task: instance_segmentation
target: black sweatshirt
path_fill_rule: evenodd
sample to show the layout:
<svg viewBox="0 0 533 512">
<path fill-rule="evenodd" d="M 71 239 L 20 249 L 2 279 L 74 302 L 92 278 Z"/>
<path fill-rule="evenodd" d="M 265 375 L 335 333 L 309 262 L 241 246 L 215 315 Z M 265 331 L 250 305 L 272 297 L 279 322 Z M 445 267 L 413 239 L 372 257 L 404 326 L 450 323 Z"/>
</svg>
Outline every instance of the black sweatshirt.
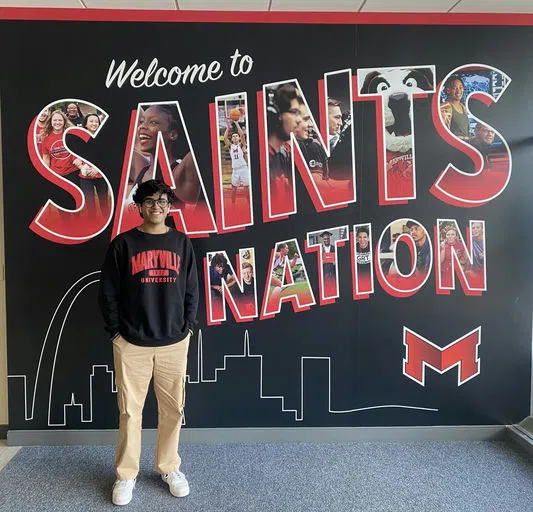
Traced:
<svg viewBox="0 0 533 512">
<path fill-rule="evenodd" d="M 107 251 L 101 274 L 99 301 L 106 330 L 112 340 L 118 334 L 135 345 L 148 346 L 160 346 L 169 345 L 184 339 L 195 324 L 199 297 L 197 271 L 192 244 L 187 236 L 173 229 L 164 234 L 150 234 L 144 233 L 135 228 L 119 235 L 112 241 Z"/>
</svg>

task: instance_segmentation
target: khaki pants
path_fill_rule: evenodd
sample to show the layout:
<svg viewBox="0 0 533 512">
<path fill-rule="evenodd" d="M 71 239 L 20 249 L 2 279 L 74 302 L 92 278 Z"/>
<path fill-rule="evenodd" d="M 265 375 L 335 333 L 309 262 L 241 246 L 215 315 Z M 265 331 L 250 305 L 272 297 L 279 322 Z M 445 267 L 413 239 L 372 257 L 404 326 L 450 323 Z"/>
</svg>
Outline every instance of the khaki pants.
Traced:
<svg viewBox="0 0 533 512">
<path fill-rule="evenodd" d="M 119 335 L 113 342 L 113 347 L 119 414 L 119 436 L 116 454 L 116 473 L 119 480 L 135 479 L 139 471 L 141 447 L 142 413 L 149 385 L 153 375 L 154 386 L 158 407 L 158 430 L 155 457 L 155 470 L 162 474 L 170 473 L 180 468 L 181 459 L 178 454 L 179 435 L 182 423 L 185 398 L 185 381 L 188 349 L 190 336 L 179 342 L 168 346 L 158 347 L 144 347 L 133 345 Z"/>
</svg>

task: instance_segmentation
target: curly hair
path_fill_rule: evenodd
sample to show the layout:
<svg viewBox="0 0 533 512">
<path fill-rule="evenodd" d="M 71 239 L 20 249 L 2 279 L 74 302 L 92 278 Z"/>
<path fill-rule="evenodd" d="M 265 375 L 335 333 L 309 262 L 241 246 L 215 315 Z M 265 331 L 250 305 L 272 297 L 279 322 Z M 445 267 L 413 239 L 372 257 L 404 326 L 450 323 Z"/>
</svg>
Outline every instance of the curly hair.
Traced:
<svg viewBox="0 0 533 512">
<path fill-rule="evenodd" d="M 55 115 L 59 115 L 63 118 L 64 122 L 63 131 L 65 131 L 68 127 L 72 127 L 73 125 L 72 123 L 67 117 L 61 110 L 54 110 L 50 115 L 47 120 L 45 125 L 41 131 L 41 138 L 44 140 L 53 130 L 52 123 L 52 119 Z"/>
<path fill-rule="evenodd" d="M 219 253 L 216 253 L 213 257 L 211 261 L 211 266 L 213 267 L 220 266 L 225 267 L 227 263 L 227 261 L 223 254 Z"/>
<path fill-rule="evenodd" d="M 133 201 L 137 204 L 142 204 L 145 198 L 154 194 L 166 194 L 170 203 L 176 201 L 177 199 L 173 191 L 164 181 L 153 179 L 139 184 L 137 189 L 133 196 Z"/>
<path fill-rule="evenodd" d="M 463 86 L 464 89 L 465 85 L 464 81 L 459 75 L 455 74 L 453 74 L 446 80 L 444 84 L 444 88 L 450 88 L 453 82 L 456 81 L 460 81 Z"/>
</svg>

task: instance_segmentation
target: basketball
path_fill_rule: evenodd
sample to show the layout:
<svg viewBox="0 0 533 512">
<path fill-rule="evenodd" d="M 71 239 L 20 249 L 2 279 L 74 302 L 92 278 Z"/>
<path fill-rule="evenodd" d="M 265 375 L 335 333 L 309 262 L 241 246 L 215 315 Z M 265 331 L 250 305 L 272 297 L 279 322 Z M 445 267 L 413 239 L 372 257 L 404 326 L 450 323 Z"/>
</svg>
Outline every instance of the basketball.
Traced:
<svg viewBox="0 0 533 512">
<path fill-rule="evenodd" d="M 232 120 L 237 121 L 239 121 L 241 117 L 241 113 L 239 109 L 235 108 L 234 108 L 229 111 L 229 116 Z"/>
</svg>

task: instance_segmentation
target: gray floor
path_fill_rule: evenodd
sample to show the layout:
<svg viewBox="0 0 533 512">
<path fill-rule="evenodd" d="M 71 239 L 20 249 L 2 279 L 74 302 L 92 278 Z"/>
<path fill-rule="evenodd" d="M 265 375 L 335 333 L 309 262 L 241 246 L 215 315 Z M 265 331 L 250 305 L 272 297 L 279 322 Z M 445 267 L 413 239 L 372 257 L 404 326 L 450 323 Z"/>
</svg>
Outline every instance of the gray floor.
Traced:
<svg viewBox="0 0 533 512">
<path fill-rule="evenodd" d="M 6 439 L 0 439 L 0 470 L 5 466 L 18 451 L 20 447 L 8 447 Z"/>
<path fill-rule="evenodd" d="M 503 441 L 422 441 L 418 442 L 360 442 L 324 443 L 230 444 L 223 445 L 185 444 L 180 451 L 184 461 L 182 467 L 191 484 L 191 495 L 180 500 L 171 496 L 167 487 L 152 470 L 153 446 L 143 447 L 141 470 L 133 500 L 125 509 L 133 511 L 168 510 L 189 512 L 316 511 L 412 512 L 453 511 L 507 512 L 533 510 L 533 462 Z M 114 448 L 110 446 L 23 447 L 0 472 L 0 511 L 67 511 L 117 510 L 110 503 L 113 469 Z"/>
</svg>

